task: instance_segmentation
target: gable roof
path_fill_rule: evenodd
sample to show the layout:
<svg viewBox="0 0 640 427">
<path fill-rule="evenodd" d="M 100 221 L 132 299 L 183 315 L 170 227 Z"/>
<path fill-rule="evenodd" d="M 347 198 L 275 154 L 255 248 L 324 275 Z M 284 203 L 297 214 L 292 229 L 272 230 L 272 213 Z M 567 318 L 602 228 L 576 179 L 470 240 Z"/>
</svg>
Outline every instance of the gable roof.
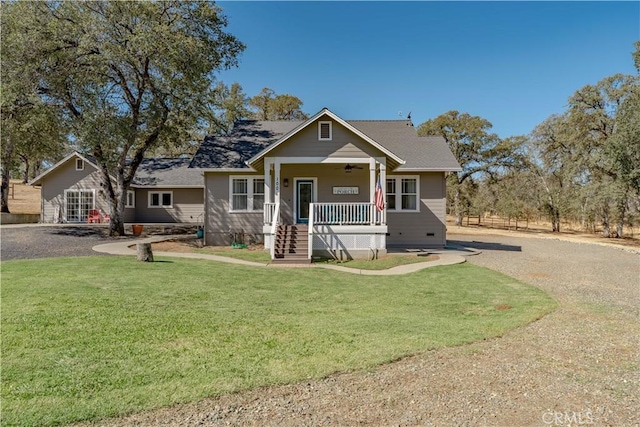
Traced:
<svg viewBox="0 0 640 427">
<path fill-rule="evenodd" d="M 206 138 L 199 148 L 189 167 L 204 169 L 210 171 L 255 171 L 255 161 L 263 157 L 274 148 L 310 124 L 310 120 L 316 120 L 324 114 L 331 113 L 331 118 L 336 115 L 324 109 L 311 119 L 303 121 L 264 121 L 246 120 L 237 122 L 231 135 L 215 137 L 211 136 Z M 339 121 L 367 141 L 371 141 L 385 153 L 392 153 L 393 171 L 457 171 L 462 170 L 442 137 L 418 137 L 411 120 L 343 120 Z"/>
<path fill-rule="evenodd" d="M 266 156 L 268 153 L 284 143 L 296 134 L 323 116 L 328 116 L 348 129 L 382 152 L 394 162 L 402 165 L 405 161 L 371 138 L 336 115 L 327 108 L 324 108 L 312 117 L 298 125 L 298 126 L 291 130 L 277 141 L 258 153 L 246 162 L 248 165 L 252 166 L 259 160 Z"/>
<path fill-rule="evenodd" d="M 88 163 L 96 169 L 99 169 L 95 160 L 92 156 L 86 156 L 81 154 L 76 151 L 74 151 L 66 156 L 58 162 L 36 177 L 31 180 L 27 185 L 40 185 L 43 178 L 52 172 L 72 158 L 75 157 L 82 159 L 86 163 Z"/>
<path fill-rule="evenodd" d="M 191 159 L 185 158 L 152 158 L 150 159 L 144 159 L 138 168 L 135 178 L 131 185 L 132 188 L 158 187 L 191 187 L 204 188 L 204 183 L 203 178 L 200 171 L 188 168 Z M 94 157 L 74 151 L 51 167 L 29 182 L 29 185 L 41 185 L 43 178 L 74 157 L 79 158 L 83 160 L 97 170 L 98 166 Z"/>
</svg>

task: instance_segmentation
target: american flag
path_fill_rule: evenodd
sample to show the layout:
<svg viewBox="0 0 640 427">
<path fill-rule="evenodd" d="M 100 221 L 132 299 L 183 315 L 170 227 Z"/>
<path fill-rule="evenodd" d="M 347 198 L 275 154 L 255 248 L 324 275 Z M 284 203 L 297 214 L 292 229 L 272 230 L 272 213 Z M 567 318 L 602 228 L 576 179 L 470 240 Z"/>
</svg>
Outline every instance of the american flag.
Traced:
<svg viewBox="0 0 640 427">
<path fill-rule="evenodd" d="M 384 209 L 385 203 L 382 189 L 380 175 L 378 175 L 378 178 L 375 190 L 375 205 L 378 211 L 383 211 Z"/>
</svg>

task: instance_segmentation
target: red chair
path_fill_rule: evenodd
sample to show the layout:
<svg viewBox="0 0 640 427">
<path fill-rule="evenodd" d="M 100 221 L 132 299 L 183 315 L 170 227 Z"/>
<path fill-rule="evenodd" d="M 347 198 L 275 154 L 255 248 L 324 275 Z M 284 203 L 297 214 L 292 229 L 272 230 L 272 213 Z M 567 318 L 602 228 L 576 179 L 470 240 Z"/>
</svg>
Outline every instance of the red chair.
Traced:
<svg viewBox="0 0 640 427">
<path fill-rule="evenodd" d="M 87 222 L 88 224 L 95 223 L 100 223 L 101 221 L 101 216 L 99 210 L 91 209 L 93 210 L 90 210 L 88 215 L 87 218 Z"/>
<path fill-rule="evenodd" d="M 110 215 L 105 213 L 101 215 L 101 220 L 106 223 L 110 223 Z"/>
</svg>

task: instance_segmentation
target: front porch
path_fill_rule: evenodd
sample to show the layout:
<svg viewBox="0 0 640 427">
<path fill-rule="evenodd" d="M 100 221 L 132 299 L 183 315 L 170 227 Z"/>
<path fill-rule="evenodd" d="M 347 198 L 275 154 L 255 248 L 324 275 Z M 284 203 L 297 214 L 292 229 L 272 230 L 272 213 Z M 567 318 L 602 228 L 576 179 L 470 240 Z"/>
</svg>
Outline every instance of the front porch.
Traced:
<svg viewBox="0 0 640 427">
<path fill-rule="evenodd" d="M 374 203 L 350 202 L 339 202 L 333 203 L 324 202 L 320 203 L 309 203 L 308 220 L 293 224 L 283 224 L 280 213 L 281 209 L 280 203 L 264 203 L 264 222 L 263 231 L 265 248 L 270 250 L 271 258 L 275 260 L 287 258 L 300 261 L 304 258 L 309 262 L 314 257 L 334 258 L 339 260 L 365 258 L 374 259 L 386 253 L 386 236 L 387 230 L 385 210 L 379 211 Z M 306 237 L 300 234 L 307 233 Z"/>
</svg>

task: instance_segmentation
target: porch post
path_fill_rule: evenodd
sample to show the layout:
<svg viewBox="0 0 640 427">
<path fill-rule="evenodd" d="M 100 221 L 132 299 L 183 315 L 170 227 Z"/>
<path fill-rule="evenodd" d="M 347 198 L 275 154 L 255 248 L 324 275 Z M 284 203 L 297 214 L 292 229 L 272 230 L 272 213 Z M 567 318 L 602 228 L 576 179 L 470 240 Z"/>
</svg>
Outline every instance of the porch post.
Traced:
<svg viewBox="0 0 640 427">
<path fill-rule="evenodd" d="M 370 225 L 374 225 L 376 222 L 376 216 L 375 199 L 376 177 L 376 165 L 377 163 L 375 158 L 370 158 L 369 162 L 370 174 L 370 204 L 369 208 L 370 216 Z"/>
<path fill-rule="evenodd" d="M 275 195 L 274 203 L 280 203 L 280 196 L 281 190 L 280 175 L 281 165 L 280 161 L 277 157 L 275 160 L 274 181 L 274 197 Z"/>
<path fill-rule="evenodd" d="M 265 203 L 272 203 L 271 192 L 271 172 L 272 160 L 269 158 L 265 158 L 264 163 L 264 184 L 265 188 L 264 189 Z"/>
<path fill-rule="evenodd" d="M 383 197 L 386 201 L 386 164 L 383 162 L 381 162 L 379 168 L 379 175 L 382 189 Z M 386 223 L 386 215 L 387 209 L 386 202 L 383 210 L 380 214 L 381 214 L 381 222 L 380 220 L 381 225 L 385 225 Z"/>
</svg>

